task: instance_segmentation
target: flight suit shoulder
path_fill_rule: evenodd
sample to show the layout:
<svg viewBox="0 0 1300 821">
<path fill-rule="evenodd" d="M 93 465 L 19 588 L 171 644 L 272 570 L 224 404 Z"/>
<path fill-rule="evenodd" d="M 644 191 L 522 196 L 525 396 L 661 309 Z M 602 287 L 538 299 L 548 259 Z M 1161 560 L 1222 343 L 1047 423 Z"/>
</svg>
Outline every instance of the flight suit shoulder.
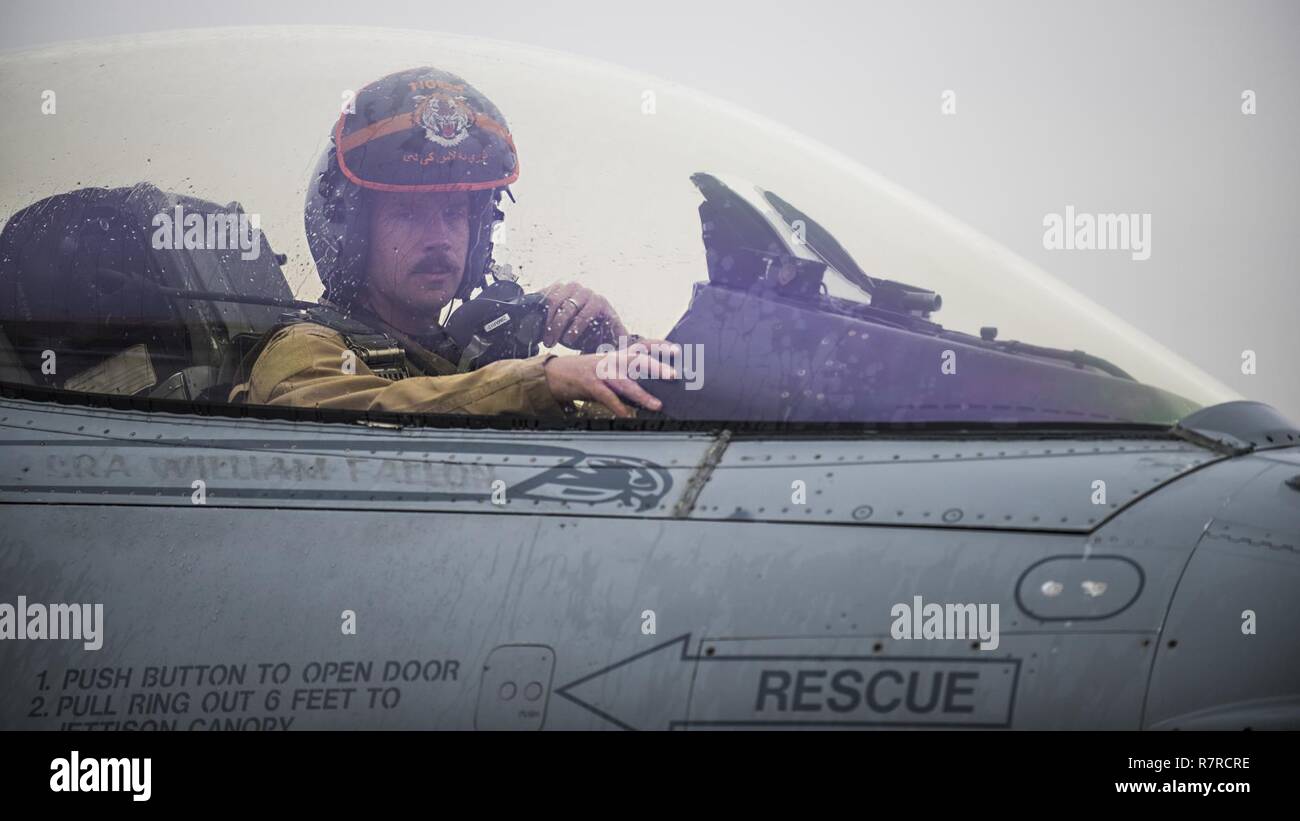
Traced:
<svg viewBox="0 0 1300 821">
<path fill-rule="evenodd" d="M 232 390 L 232 401 L 239 399 L 247 403 L 371 411 L 468 414 L 516 414 L 536 416 L 564 417 L 564 407 L 553 398 L 546 379 L 544 365 L 550 354 L 523 360 L 501 360 L 469 373 L 388 379 L 375 374 L 349 347 L 344 336 L 333 329 L 305 321 L 274 331 L 252 367 L 248 382 Z"/>
</svg>

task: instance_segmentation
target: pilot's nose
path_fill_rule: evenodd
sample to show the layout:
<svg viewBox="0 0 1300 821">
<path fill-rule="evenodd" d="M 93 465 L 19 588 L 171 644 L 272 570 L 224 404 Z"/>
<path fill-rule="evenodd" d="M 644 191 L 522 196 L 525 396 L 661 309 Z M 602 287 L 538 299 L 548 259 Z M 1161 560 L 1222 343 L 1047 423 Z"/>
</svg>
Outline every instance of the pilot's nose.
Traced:
<svg viewBox="0 0 1300 821">
<path fill-rule="evenodd" d="M 439 247 L 446 248 L 450 247 L 450 231 L 446 220 L 441 214 L 428 219 L 430 220 L 424 224 L 423 237 L 426 250 L 431 250 Z"/>
<path fill-rule="evenodd" d="M 448 257 L 451 253 L 452 247 L 451 243 L 442 238 L 436 241 L 427 241 L 423 244 L 422 251 L 422 255 L 426 257 L 432 256 L 437 257 Z"/>
</svg>

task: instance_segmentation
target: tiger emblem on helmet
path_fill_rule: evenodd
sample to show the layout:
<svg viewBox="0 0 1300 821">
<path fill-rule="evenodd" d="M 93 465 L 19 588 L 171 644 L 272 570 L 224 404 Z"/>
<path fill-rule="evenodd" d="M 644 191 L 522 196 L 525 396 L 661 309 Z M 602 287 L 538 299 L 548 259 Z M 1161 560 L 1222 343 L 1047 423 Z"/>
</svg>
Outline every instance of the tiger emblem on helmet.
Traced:
<svg viewBox="0 0 1300 821">
<path fill-rule="evenodd" d="M 453 147 L 467 138 L 469 129 L 474 125 L 476 115 L 465 97 L 441 93 L 435 93 L 428 95 L 416 95 L 417 106 L 414 113 L 415 119 L 424 130 L 427 139 L 444 147 Z"/>
</svg>

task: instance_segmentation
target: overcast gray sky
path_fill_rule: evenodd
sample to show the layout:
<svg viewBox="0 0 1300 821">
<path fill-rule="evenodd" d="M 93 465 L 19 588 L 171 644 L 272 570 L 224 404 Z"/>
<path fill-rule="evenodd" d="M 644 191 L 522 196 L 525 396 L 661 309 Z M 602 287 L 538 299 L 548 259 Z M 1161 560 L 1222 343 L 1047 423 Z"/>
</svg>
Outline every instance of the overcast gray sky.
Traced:
<svg viewBox="0 0 1300 821">
<path fill-rule="evenodd" d="M 475 35 L 538 45 L 614 62 L 725 98 L 822 141 L 917 193 L 1066 281 L 1247 397 L 1269 402 L 1300 422 L 1300 383 L 1296 368 L 1300 233 L 1293 227 L 1300 207 L 1300 93 L 1300 3 L 1288 2 L 805 2 L 543 2 L 441 3 L 419 2 L 70 2 L 66 0 L 7 0 L 0 8 L 0 50 L 127 33 L 228 25 L 301 23 L 382 26 Z M 1043 217 L 1069 205 L 1085 213 L 1151 213 L 1153 253 L 1143 263 L 1117 252 L 1050 251 L 1043 247 Z M 1258 374 L 1242 375 L 1240 357 L 1247 348 L 1258 354 Z M 1256 94 L 1256 114 L 1243 115 L 1241 93 L 1248 88 Z M 941 114 L 941 93 L 955 91 L 957 114 Z"/>
</svg>

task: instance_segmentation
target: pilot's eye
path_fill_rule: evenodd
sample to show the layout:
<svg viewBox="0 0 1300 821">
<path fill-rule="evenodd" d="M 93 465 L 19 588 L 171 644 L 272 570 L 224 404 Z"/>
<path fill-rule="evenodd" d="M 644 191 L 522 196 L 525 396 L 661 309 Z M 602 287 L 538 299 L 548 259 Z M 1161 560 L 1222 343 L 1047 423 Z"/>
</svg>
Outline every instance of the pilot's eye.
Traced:
<svg viewBox="0 0 1300 821">
<path fill-rule="evenodd" d="M 467 207 L 463 205 L 457 205 L 455 206 L 450 206 L 444 210 L 444 217 L 447 219 L 459 219 L 467 216 Z"/>
</svg>

